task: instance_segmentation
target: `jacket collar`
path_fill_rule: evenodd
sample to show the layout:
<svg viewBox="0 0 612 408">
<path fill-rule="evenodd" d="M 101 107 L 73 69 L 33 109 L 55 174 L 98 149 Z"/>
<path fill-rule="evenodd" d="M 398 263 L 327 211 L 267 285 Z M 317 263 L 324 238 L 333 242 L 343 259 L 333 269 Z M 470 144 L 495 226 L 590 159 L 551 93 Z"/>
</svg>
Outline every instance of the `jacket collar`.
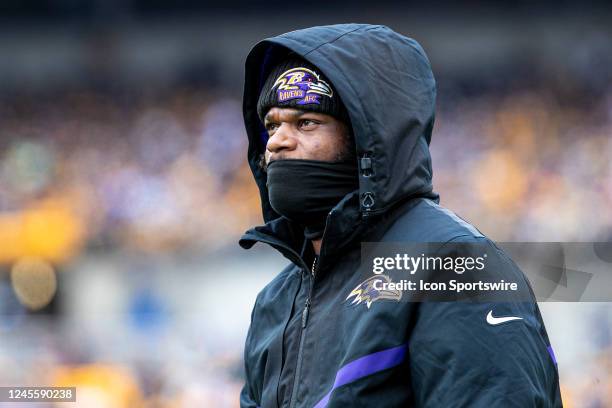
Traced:
<svg viewBox="0 0 612 408">
<path fill-rule="evenodd" d="M 372 223 L 367 218 L 363 218 L 359 210 L 359 193 L 356 191 L 344 197 L 329 213 L 323 238 L 320 256 L 320 260 L 324 258 L 328 262 L 338 257 L 342 250 L 348 246 L 357 244 Z M 262 225 L 250 229 L 244 233 L 238 243 L 244 248 L 248 249 L 258 242 L 263 242 L 269 244 L 294 263 L 305 266 L 304 258 L 307 241 L 304 236 L 303 228 L 290 220 L 281 216 Z"/>
</svg>

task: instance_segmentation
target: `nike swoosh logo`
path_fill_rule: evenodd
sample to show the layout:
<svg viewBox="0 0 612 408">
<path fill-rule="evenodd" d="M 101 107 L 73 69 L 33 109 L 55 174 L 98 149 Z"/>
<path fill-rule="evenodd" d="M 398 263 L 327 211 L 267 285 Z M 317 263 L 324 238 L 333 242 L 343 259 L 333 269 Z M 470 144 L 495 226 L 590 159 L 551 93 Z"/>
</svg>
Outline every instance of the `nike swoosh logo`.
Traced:
<svg viewBox="0 0 612 408">
<path fill-rule="evenodd" d="M 523 318 L 519 317 L 509 316 L 511 317 L 493 317 L 492 310 L 487 314 L 486 319 L 487 323 L 491 325 L 497 325 L 508 322 L 513 321 L 519 320 L 523 320 Z"/>
</svg>

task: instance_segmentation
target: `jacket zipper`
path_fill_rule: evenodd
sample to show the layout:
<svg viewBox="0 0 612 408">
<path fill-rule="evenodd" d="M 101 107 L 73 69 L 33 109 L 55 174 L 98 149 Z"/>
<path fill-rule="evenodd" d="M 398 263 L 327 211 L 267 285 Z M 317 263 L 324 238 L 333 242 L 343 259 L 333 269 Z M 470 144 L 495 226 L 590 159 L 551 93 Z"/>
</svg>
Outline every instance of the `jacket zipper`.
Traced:
<svg viewBox="0 0 612 408">
<path fill-rule="evenodd" d="M 296 370 L 290 400 L 290 408 L 294 407 L 296 403 L 297 392 L 297 388 L 299 384 L 302 361 L 302 354 L 305 338 L 304 332 L 306 328 L 311 300 L 314 283 L 314 279 L 316 275 L 316 269 L 318 258 L 316 255 L 312 263 L 310 285 L 308 295 L 302 314 L 302 323 L 300 333 L 300 339 L 298 351 L 298 357 L 296 365 Z"/>
<path fill-rule="evenodd" d="M 311 269 L 311 280 L 308 295 L 302 314 L 302 323 L 300 331 L 300 336 L 298 352 L 298 357 L 296 365 L 296 370 L 291 395 L 289 407 L 292 408 L 296 405 L 297 389 L 297 385 L 299 384 L 302 361 L 302 355 L 305 338 L 304 333 L 307 323 L 315 277 L 317 264 L 320 257 L 315 255 Z M 308 270 L 308 267 L 299 255 L 289 247 L 277 240 L 272 240 L 254 236 L 254 234 L 248 234 L 258 241 L 266 243 L 274 247 L 280 247 L 286 250 L 300 263 L 304 271 Z M 330 219 L 334 210 L 332 209 L 328 215 L 323 235 L 324 237 L 327 230 Z M 321 248 L 321 255 L 324 249 Z"/>
<path fill-rule="evenodd" d="M 309 293 L 302 314 L 302 328 L 303 330 L 306 326 L 308 317 L 311 298 L 313 285 L 316 272 L 316 266 L 318 258 L 316 255 L 313 261 L 311 272 L 312 276 L 312 281 L 309 289 Z"/>
</svg>

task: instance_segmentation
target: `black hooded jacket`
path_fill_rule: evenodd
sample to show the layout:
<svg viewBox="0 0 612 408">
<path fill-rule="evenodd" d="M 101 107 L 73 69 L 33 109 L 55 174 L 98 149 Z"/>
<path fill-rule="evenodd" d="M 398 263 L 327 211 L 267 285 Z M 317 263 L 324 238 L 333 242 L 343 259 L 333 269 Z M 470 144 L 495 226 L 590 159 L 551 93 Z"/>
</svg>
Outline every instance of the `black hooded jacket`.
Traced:
<svg viewBox="0 0 612 408">
<path fill-rule="evenodd" d="M 241 407 L 493 407 L 561 407 L 556 362 L 535 300 L 494 305 L 487 303 L 374 301 L 368 307 L 347 302 L 347 296 L 364 278 L 356 272 L 360 263 L 360 242 L 477 242 L 489 246 L 503 268 L 498 272 L 505 278 L 524 279 L 519 269 L 494 244 L 471 225 L 440 205 L 432 186 L 432 168 L 429 150 L 435 110 L 435 82 L 429 61 L 419 43 L 382 25 L 343 24 L 297 30 L 257 43 L 247 58 L 243 111 L 249 140 L 248 159 L 260 192 L 265 224 L 245 232 L 239 244 L 247 250 L 257 242 L 269 243 L 291 262 L 258 294 L 244 350 L 246 382 L 240 397 Z M 258 95 L 270 70 L 291 51 L 317 66 L 334 85 L 348 111 L 355 139 L 359 172 L 359 189 L 345 196 L 328 215 L 320 255 L 315 267 L 312 247 L 300 227 L 273 211 L 268 200 L 265 172 L 257 165 L 268 136 L 256 113 Z M 491 326 L 484 318 L 494 306 L 496 315 L 520 315 L 523 321 Z"/>
</svg>

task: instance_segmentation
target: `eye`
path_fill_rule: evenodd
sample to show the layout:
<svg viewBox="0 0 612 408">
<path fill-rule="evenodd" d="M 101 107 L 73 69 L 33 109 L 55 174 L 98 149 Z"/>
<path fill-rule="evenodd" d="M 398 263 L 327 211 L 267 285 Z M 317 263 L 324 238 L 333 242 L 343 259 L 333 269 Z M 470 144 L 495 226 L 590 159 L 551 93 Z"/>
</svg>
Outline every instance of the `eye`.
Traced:
<svg viewBox="0 0 612 408">
<path fill-rule="evenodd" d="M 301 119 L 299 122 L 299 126 L 300 128 L 307 127 L 311 127 L 317 125 L 319 122 L 316 121 L 311 119 Z"/>
<path fill-rule="evenodd" d="M 278 124 L 277 123 L 269 122 L 265 124 L 265 127 L 268 132 L 276 130 L 278 128 Z"/>
</svg>

